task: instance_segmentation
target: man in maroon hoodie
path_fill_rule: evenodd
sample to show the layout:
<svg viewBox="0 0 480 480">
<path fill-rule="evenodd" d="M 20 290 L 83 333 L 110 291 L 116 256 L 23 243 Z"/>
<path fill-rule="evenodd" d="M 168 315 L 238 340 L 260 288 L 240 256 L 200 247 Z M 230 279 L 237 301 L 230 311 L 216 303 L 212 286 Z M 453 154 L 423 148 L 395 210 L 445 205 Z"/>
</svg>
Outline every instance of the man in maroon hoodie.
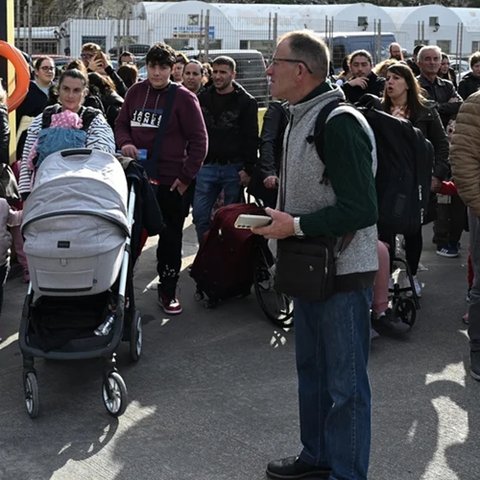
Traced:
<svg viewBox="0 0 480 480">
<path fill-rule="evenodd" d="M 185 88 L 169 81 L 176 60 L 175 51 L 168 45 L 159 42 L 151 47 L 146 56 L 147 72 L 147 79 L 134 85 L 129 89 L 122 108 L 117 118 L 115 132 L 117 144 L 121 149 L 123 155 L 135 158 L 139 158 L 139 149 L 147 149 L 145 166 L 151 182 L 157 192 L 157 199 L 161 208 L 166 226 L 159 238 L 157 250 L 157 269 L 159 277 L 158 302 L 167 314 L 178 314 L 183 311 L 176 295 L 176 289 L 181 263 L 182 236 L 184 220 L 184 210 L 182 204 L 182 196 L 200 168 L 207 152 L 207 134 L 202 113 L 196 96 Z M 154 143 L 163 117 L 163 133 L 158 147 L 154 150 Z"/>
</svg>

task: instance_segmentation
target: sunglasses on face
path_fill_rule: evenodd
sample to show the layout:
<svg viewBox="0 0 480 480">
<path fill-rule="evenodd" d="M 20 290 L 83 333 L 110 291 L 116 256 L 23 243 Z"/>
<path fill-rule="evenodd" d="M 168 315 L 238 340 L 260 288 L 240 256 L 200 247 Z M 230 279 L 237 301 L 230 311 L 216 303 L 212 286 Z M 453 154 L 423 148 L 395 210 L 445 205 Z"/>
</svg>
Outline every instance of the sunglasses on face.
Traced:
<svg viewBox="0 0 480 480">
<path fill-rule="evenodd" d="M 52 71 L 56 70 L 55 69 L 55 67 L 51 66 L 43 66 L 39 68 L 41 69 L 41 70 L 45 72 Z"/>
</svg>

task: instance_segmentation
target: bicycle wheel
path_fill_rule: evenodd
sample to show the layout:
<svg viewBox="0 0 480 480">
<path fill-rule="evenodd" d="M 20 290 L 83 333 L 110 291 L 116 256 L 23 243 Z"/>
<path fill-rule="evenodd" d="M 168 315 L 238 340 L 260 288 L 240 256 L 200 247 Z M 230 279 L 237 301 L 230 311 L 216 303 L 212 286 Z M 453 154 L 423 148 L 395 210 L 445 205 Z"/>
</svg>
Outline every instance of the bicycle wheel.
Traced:
<svg viewBox="0 0 480 480">
<path fill-rule="evenodd" d="M 282 328 L 291 328 L 293 325 L 293 300 L 285 294 L 277 292 L 274 288 L 273 276 L 275 265 L 270 252 L 266 244 L 259 247 L 254 271 L 254 278 L 253 280 L 256 297 L 260 306 L 266 317 L 276 325 Z"/>
</svg>

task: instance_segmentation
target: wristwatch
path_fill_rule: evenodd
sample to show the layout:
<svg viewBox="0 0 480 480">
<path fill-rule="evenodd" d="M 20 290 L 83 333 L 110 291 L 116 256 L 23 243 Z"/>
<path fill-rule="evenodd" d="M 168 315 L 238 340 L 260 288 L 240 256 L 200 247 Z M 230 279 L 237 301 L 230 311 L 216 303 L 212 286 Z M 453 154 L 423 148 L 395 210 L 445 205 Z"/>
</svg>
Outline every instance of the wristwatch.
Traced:
<svg viewBox="0 0 480 480">
<path fill-rule="evenodd" d="M 305 235 L 301 228 L 300 223 L 300 217 L 295 217 L 293 218 L 294 226 L 294 232 L 295 236 L 301 238 L 305 237 Z"/>
</svg>

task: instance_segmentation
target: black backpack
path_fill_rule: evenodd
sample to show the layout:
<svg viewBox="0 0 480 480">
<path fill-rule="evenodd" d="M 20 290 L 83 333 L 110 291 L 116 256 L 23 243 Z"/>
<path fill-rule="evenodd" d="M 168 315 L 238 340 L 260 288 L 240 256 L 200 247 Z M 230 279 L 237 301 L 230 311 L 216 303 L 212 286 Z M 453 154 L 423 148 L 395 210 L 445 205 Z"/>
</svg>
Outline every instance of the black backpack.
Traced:
<svg viewBox="0 0 480 480">
<path fill-rule="evenodd" d="M 363 114 L 373 131 L 375 137 L 377 153 L 377 160 L 376 185 L 379 219 L 377 223 L 379 230 L 391 233 L 396 233 L 408 235 L 416 233 L 420 229 L 425 217 L 429 202 L 434 153 L 433 147 L 420 130 L 412 125 L 410 121 L 397 118 L 372 106 L 354 107 Z M 327 117 L 333 109 L 341 104 L 337 101 L 333 101 L 325 106 L 318 115 L 315 126 L 314 135 L 306 138 L 309 143 L 315 142 L 320 158 L 322 158 L 323 144 L 323 131 Z"/>
</svg>

